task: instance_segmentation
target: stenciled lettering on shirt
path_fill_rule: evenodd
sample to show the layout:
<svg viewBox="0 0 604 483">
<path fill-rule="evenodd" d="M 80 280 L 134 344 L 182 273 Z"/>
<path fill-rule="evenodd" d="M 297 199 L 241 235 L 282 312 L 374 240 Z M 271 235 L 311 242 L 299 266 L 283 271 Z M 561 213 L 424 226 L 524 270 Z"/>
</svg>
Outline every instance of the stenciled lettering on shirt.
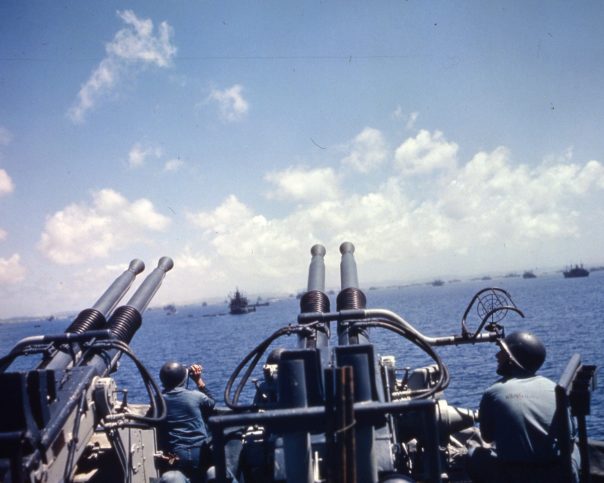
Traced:
<svg viewBox="0 0 604 483">
<path fill-rule="evenodd" d="M 534 395 L 527 394 L 523 393 L 512 393 L 510 394 L 505 394 L 504 398 L 507 400 L 511 400 L 530 399 L 540 399 Z"/>
</svg>

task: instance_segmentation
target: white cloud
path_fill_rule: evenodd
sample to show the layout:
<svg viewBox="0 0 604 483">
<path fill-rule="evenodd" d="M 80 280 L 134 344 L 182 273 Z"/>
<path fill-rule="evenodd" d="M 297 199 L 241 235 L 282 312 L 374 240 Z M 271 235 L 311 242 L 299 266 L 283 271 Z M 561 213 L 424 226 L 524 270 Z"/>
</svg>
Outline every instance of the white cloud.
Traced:
<svg viewBox="0 0 604 483">
<path fill-rule="evenodd" d="M 243 223 L 249 219 L 252 215 L 251 210 L 244 204 L 239 201 L 235 195 L 230 195 L 221 205 L 212 212 L 202 212 L 196 215 L 192 214 L 188 215 L 190 221 L 195 225 L 205 229 L 211 229 L 218 233 L 226 231 L 231 226 Z"/>
<path fill-rule="evenodd" d="M 180 269 L 207 270 L 211 266 L 211 262 L 209 258 L 202 253 L 197 252 L 193 252 L 190 246 L 186 246 L 184 250 L 180 255 L 176 257 L 174 261 L 176 266 Z"/>
<path fill-rule="evenodd" d="M 149 19 L 139 19 L 131 9 L 117 13 L 129 28 L 125 28 L 117 32 L 113 40 L 106 47 L 107 53 L 111 56 L 133 62 L 139 61 L 145 64 L 151 64 L 160 67 L 166 67 L 170 65 L 172 59 L 176 52 L 176 47 L 171 43 L 172 27 L 164 21 L 159 24 L 157 36 L 154 36 L 154 29 L 153 22 Z"/>
<path fill-rule="evenodd" d="M 342 165 L 350 167 L 356 171 L 362 173 L 368 173 L 381 165 L 387 156 L 387 152 L 386 145 L 383 134 L 377 129 L 366 127 L 355 138 L 351 143 L 351 151 L 349 155 L 342 160 Z"/>
<path fill-rule="evenodd" d="M 21 263 L 20 254 L 14 254 L 9 258 L 0 258 L 0 284 L 8 284 L 17 283 L 25 279 L 26 270 Z"/>
<path fill-rule="evenodd" d="M 500 147 L 490 153 L 482 152 L 476 154 L 455 176 L 440 194 L 438 205 L 443 214 L 460 226 L 472 228 L 486 238 L 511 238 L 517 240 L 543 240 L 577 235 L 579 231 L 579 221 L 576 214 L 577 203 L 588 194 L 604 187 L 604 168 L 598 161 L 591 161 L 582 166 L 567 163 L 555 164 L 547 163 L 531 169 L 526 165 L 512 165 L 508 149 Z"/>
<path fill-rule="evenodd" d="M 164 166 L 164 171 L 169 172 L 174 172 L 179 170 L 184 164 L 182 160 L 174 158 L 167 161 L 166 162 Z"/>
<path fill-rule="evenodd" d="M 92 73 L 90 77 L 82 86 L 78 94 L 76 103 L 68 110 L 68 115 L 75 124 L 83 122 L 88 111 L 94 108 L 98 101 L 110 93 L 119 82 L 124 71 L 135 66 L 142 68 L 149 66 L 164 68 L 169 66 L 177 48 L 172 43 L 172 28 L 165 22 L 160 23 L 155 36 L 153 22 L 149 19 L 140 19 L 130 10 L 116 12 L 127 26 L 116 33 L 113 40 L 106 45 L 106 56 Z"/>
<path fill-rule="evenodd" d="M 0 197 L 11 193 L 14 191 L 14 184 L 12 180 L 8 174 L 4 169 L 0 169 Z"/>
<path fill-rule="evenodd" d="M 433 158 L 449 160 L 430 163 L 433 168 L 447 166 L 447 171 L 436 170 L 423 188 L 420 199 L 410 197 L 408 176 L 397 172 L 378 188 L 360 195 L 345 191 L 346 186 L 338 186 L 338 196 L 321 196 L 313 191 L 321 182 L 320 170 L 290 169 L 267 175 L 266 179 L 277 187 L 272 197 L 305 202 L 285 216 L 272 218 L 257 212 L 231 195 L 216 209 L 190 216 L 203 231 L 203 238 L 210 244 L 209 255 L 222 272 L 231 277 L 245 277 L 246 272 L 267 278 L 262 282 L 279 288 L 290 279 L 306 272 L 308 259 L 303 256 L 314 243 L 323 243 L 331 250 L 330 261 L 335 271 L 339 256 L 333 253 L 344 239 L 352 241 L 363 254 L 363 269 L 375 280 L 391 277 L 401 278 L 430 270 L 434 273 L 465 272 L 480 269 L 478 260 L 482 257 L 485 269 L 508 267 L 507 263 L 534 263 L 543 246 L 561 246 L 591 228 L 581 210 L 583 203 L 604 206 L 604 165 L 594 160 L 581 164 L 565 161 L 544 163 L 537 166 L 515 162 L 506 148 L 500 147 L 490 152 L 479 152 L 459 167 L 453 161 L 458 145 L 446 141 L 441 133 L 423 134 L 416 143 L 423 158 L 431 148 Z M 319 181 L 304 182 L 312 170 Z"/>
<path fill-rule="evenodd" d="M 435 131 L 433 134 L 426 130 L 421 130 L 415 138 L 409 138 L 396 149 L 395 156 L 395 164 L 402 173 L 411 175 L 422 174 L 428 174 L 438 170 L 449 170 L 455 168 L 457 161 L 457 157 L 458 145 L 453 142 L 448 142 L 440 131 Z"/>
<path fill-rule="evenodd" d="M 304 202 L 314 202 L 337 198 L 339 194 L 338 180 L 335 172 L 330 168 L 304 169 L 306 168 L 289 168 L 283 171 L 267 173 L 264 179 L 276 186 L 276 190 L 269 192 L 267 196 L 271 199 L 290 200 Z"/>
<path fill-rule="evenodd" d="M 231 194 L 222 204 L 212 211 L 190 215 L 189 219 L 197 226 L 204 230 L 204 236 L 210 243 L 216 256 L 229 273 L 240 272 L 260 277 L 266 276 L 274 278 L 287 274 L 292 275 L 291 254 L 298 252 L 301 248 L 300 242 L 308 241 L 308 237 L 302 236 L 304 230 L 299 228 L 297 222 L 288 218 L 281 220 L 269 220 L 263 216 L 257 214 Z"/>
<path fill-rule="evenodd" d="M 243 96 L 243 87 L 239 83 L 229 88 L 222 90 L 213 89 L 208 97 L 208 101 L 215 101 L 218 105 L 220 116 L 223 121 L 229 122 L 240 121 L 247 115 L 249 108 L 249 103 Z"/>
<path fill-rule="evenodd" d="M 5 146 L 9 144 L 12 140 L 12 133 L 6 128 L 2 126 L 0 126 L 0 145 Z"/>
<path fill-rule="evenodd" d="M 168 218 L 156 212 L 152 203 L 146 199 L 141 199 L 130 202 L 122 195 L 109 188 L 93 193 L 93 204 L 72 204 L 47 218 L 45 228 L 38 246 L 41 251 L 52 261 L 59 264 L 77 264 L 93 258 L 107 257 L 111 253 L 135 244 L 149 242 L 149 232 L 160 232 L 165 230 L 170 222 Z"/>
<path fill-rule="evenodd" d="M 162 154 L 162 150 L 158 147 L 148 146 L 144 146 L 139 143 L 135 143 L 132 147 L 129 152 L 128 159 L 129 166 L 133 168 L 141 167 L 145 164 L 145 160 L 150 157 L 159 158 Z"/>
<path fill-rule="evenodd" d="M 14 185 L 11 178 L 5 170 L 0 169 L 0 197 L 10 194 L 14 191 Z M 6 231 L 0 228 L 0 241 L 4 240 L 7 235 Z"/>
</svg>

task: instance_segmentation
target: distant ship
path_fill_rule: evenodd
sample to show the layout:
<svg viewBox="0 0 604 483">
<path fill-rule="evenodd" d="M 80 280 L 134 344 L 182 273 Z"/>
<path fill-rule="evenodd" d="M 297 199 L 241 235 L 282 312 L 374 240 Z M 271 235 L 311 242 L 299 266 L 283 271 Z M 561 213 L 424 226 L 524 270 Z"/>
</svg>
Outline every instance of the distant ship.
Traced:
<svg viewBox="0 0 604 483">
<path fill-rule="evenodd" d="M 576 265 L 565 271 L 563 271 L 564 278 L 572 278 L 585 277 L 589 276 L 589 270 L 585 269 L 582 264 L 580 266 Z"/>
<path fill-rule="evenodd" d="M 166 315 L 173 315 L 177 313 L 176 306 L 173 304 L 168 304 L 163 307 L 164 312 L 165 310 Z"/>
<path fill-rule="evenodd" d="M 531 271 L 525 271 L 522 276 L 525 279 L 529 279 L 536 278 L 536 275 Z"/>
<path fill-rule="evenodd" d="M 229 309 L 230 313 L 235 315 L 246 314 L 252 312 L 256 310 L 256 306 L 248 304 L 248 299 L 236 288 L 235 294 L 230 298 L 229 303 Z"/>
<path fill-rule="evenodd" d="M 443 280 L 437 279 L 432 282 L 431 283 L 432 286 L 440 286 L 444 285 L 445 282 Z"/>
</svg>

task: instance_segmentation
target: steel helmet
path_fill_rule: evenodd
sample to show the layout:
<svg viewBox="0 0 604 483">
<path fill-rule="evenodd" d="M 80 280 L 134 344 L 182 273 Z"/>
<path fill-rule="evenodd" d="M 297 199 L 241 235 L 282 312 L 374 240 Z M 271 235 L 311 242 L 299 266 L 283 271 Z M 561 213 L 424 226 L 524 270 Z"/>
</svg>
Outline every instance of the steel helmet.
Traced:
<svg viewBox="0 0 604 483">
<path fill-rule="evenodd" d="M 284 348 L 276 348 L 271 351 L 267 357 L 266 364 L 278 364 L 281 358 L 282 354 L 285 350 Z"/>
<path fill-rule="evenodd" d="M 511 362 L 519 368 L 530 373 L 535 373 L 541 366 L 545 360 L 546 354 L 546 350 L 544 345 L 537 337 L 530 333 L 520 331 L 511 333 L 499 342 L 500 345 L 510 358 Z"/>
<path fill-rule="evenodd" d="M 182 385 L 186 380 L 188 372 L 186 368 L 181 364 L 175 361 L 169 361 L 164 364 L 160 370 L 160 379 L 163 385 L 167 389 L 171 389 L 178 386 Z"/>
</svg>

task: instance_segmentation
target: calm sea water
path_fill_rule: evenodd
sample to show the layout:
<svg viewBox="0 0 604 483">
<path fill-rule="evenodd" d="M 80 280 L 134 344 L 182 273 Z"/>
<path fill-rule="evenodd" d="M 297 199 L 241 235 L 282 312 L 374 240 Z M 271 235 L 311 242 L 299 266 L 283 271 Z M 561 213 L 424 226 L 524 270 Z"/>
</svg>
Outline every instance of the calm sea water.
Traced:
<svg viewBox="0 0 604 483">
<path fill-rule="evenodd" d="M 573 353 L 580 353 L 585 364 L 604 366 L 604 272 L 593 272 L 588 278 L 565 279 L 559 274 L 532 279 L 510 278 L 487 281 L 466 281 L 435 287 L 426 285 L 365 291 L 368 308 L 384 308 L 396 312 L 427 336 L 459 335 L 461 318 L 469 301 L 477 291 L 488 286 L 500 287 L 508 291 L 516 304 L 526 314 L 524 319 L 511 313 L 503 322 L 507 332 L 520 329 L 530 330 L 542 338 L 548 349 L 547 359 L 540 373 L 556 381 Z M 279 328 L 295 322 L 299 310 L 298 301 L 294 297 L 271 302 L 271 306 L 258 308 L 256 312 L 241 316 L 206 316 L 227 311 L 225 305 L 177 307 L 177 314 L 168 315 L 161 309 L 148 310 L 144 315 L 143 325 L 133 339 L 131 347 L 153 375 L 157 375 L 160 367 L 167 359 L 177 359 L 185 364 L 200 363 L 204 366 L 204 378 L 220 401 L 227 379 L 241 359 L 260 342 Z M 490 343 L 471 346 L 446 347 L 438 349 L 451 374 L 451 383 L 445 394 L 448 404 L 476 408 L 483 390 L 495 380 L 495 355 L 497 348 Z M 370 336 L 381 355 L 395 355 L 398 367 L 420 367 L 431 362 L 407 341 L 390 332 L 374 329 Z M 71 320 L 35 321 L 0 324 L 0 355 L 8 352 L 15 342 L 28 335 L 62 333 Z M 145 401 L 145 394 L 132 363 L 123 358 L 116 378 L 120 388 L 128 387 L 130 400 Z M 591 414 L 587 420 L 590 436 L 604 441 L 604 393 L 600 387 L 593 392 Z M 293 348 L 296 344 L 295 335 L 281 339 L 277 345 Z M 332 308 L 335 309 L 335 296 L 330 296 Z"/>
</svg>

